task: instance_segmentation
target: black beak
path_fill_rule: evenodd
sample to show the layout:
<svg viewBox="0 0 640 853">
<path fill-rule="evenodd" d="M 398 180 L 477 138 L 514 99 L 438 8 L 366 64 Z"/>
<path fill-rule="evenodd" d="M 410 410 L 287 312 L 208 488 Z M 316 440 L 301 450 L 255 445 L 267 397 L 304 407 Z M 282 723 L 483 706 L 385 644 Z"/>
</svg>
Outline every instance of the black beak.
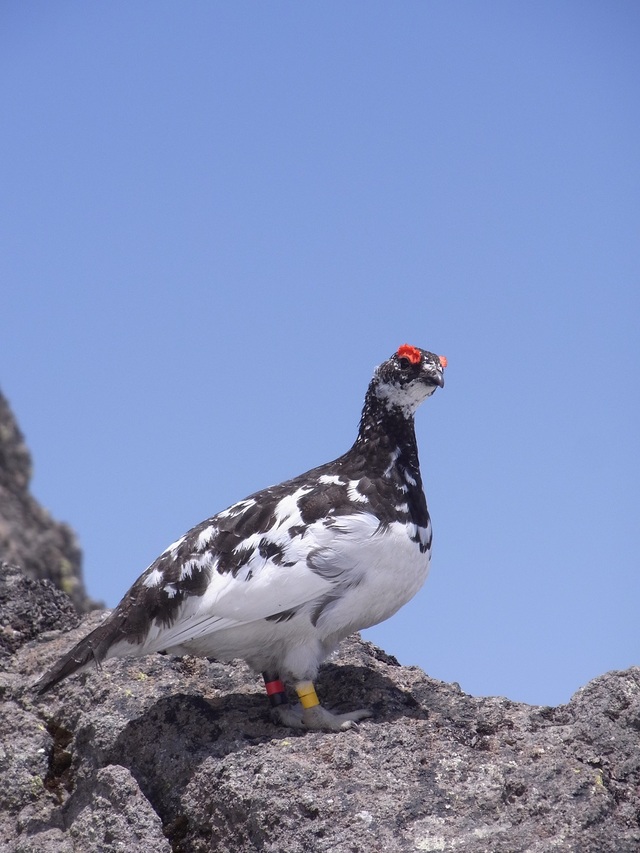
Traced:
<svg viewBox="0 0 640 853">
<path fill-rule="evenodd" d="M 425 380 L 428 384 L 432 384 L 442 388 L 444 387 L 444 377 L 442 369 L 434 365 L 430 365 L 428 371 L 426 371 Z"/>
</svg>

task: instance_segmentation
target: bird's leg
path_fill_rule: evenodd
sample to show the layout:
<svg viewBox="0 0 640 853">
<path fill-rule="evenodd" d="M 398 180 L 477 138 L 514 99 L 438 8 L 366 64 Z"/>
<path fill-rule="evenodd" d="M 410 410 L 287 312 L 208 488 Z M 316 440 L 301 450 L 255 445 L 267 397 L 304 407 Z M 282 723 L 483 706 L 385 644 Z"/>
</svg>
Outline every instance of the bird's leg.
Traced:
<svg viewBox="0 0 640 853">
<path fill-rule="evenodd" d="M 312 681 L 303 681 L 296 684 L 295 688 L 302 706 L 302 721 L 305 728 L 312 729 L 334 731 L 345 730 L 356 727 L 357 721 L 371 716 L 371 712 L 366 709 L 362 709 L 342 714 L 334 714 L 323 707 L 320 703 Z"/>
<path fill-rule="evenodd" d="M 279 678 L 277 674 L 272 674 L 264 671 L 262 674 L 265 684 L 265 688 L 272 708 L 276 708 L 284 704 L 289 704 L 285 685 Z"/>
<path fill-rule="evenodd" d="M 283 725 L 294 728 L 304 728 L 302 717 L 302 710 L 300 706 L 293 707 L 289 702 L 285 685 L 280 679 L 277 673 L 262 672 L 262 674 L 272 711 L 272 718 Z"/>
<path fill-rule="evenodd" d="M 365 709 L 342 714 L 334 714 L 323 707 L 320 703 L 313 683 L 309 681 L 298 682 L 295 688 L 300 700 L 300 706 L 291 706 L 288 700 L 285 684 L 279 679 L 277 674 L 263 672 L 263 678 L 275 720 L 286 726 L 301 729 L 309 729 L 331 731 L 340 731 L 354 728 L 359 720 L 371 716 L 371 712 Z"/>
</svg>

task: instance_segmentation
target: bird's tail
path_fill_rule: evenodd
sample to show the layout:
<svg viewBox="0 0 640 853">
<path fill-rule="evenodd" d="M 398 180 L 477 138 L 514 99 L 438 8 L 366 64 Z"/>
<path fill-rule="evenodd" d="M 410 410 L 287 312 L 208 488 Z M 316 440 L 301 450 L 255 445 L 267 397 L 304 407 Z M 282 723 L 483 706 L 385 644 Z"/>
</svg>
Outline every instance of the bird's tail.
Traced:
<svg viewBox="0 0 640 853">
<path fill-rule="evenodd" d="M 101 661 L 105 659 L 117 640 L 119 632 L 118 618 L 115 612 L 111 616 L 80 641 L 52 667 L 34 684 L 34 688 L 41 695 L 70 675 L 84 671 L 93 663 L 99 668 Z"/>
</svg>

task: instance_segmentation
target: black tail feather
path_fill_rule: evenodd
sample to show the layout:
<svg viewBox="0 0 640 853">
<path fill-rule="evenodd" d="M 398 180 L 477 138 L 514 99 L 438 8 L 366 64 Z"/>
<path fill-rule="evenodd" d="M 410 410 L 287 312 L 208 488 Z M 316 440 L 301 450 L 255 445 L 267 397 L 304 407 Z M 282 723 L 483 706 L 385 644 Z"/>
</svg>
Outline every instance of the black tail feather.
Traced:
<svg viewBox="0 0 640 853">
<path fill-rule="evenodd" d="M 99 670 L 101 661 L 105 659 L 110 648 L 118 638 L 118 628 L 117 621 L 110 617 L 80 641 L 36 682 L 34 687 L 39 694 L 43 694 L 69 676 L 85 669 L 93 662 Z"/>
</svg>

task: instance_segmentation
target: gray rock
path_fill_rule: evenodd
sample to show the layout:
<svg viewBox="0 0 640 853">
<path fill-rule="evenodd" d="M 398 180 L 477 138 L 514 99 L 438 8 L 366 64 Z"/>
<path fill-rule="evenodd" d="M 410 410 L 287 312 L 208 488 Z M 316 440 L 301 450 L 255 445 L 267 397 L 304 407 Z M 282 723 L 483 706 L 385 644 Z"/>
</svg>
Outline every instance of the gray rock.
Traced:
<svg viewBox="0 0 640 853">
<path fill-rule="evenodd" d="M 50 515 L 30 494 L 29 488 L 32 472 L 32 461 L 21 432 L 5 397 L 0 392 L 0 561 L 20 565 L 28 576 L 34 579 L 49 579 L 69 596 L 78 610 L 84 612 L 97 605 L 87 596 L 82 576 L 81 553 L 74 533 L 68 525 L 54 521 Z"/>
<path fill-rule="evenodd" d="M 5 563 L 0 563 L 0 659 L 12 654 L 28 640 L 41 637 L 42 633 L 49 630 L 75 626 L 79 620 L 72 602 L 63 592 L 59 590 L 49 581 L 39 582 L 28 577 L 18 568 Z M 43 586 L 48 589 L 47 594 L 43 596 Z"/>
<path fill-rule="evenodd" d="M 200 659 L 158 656 L 106 662 L 101 671 L 70 679 L 41 699 L 29 689 L 38 674 L 103 616 L 95 611 L 77 627 L 75 615 L 52 586 L 9 572 L 12 597 L 30 596 L 41 634 L 21 628 L 22 643 L 0 661 L 0 775 L 0 850 L 25 853 L 171 850 L 177 853 L 266 851 L 351 853 L 361 851 L 443 851 L 453 853 L 566 853 L 636 853 L 640 847 L 640 668 L 604 674 L 579 690 L 567 705 L 556 708 L 532 707 L 500 698 L 473 698 L 455 686 L 431 679 L 416 667 L 400 667 L 392 657 L 355 637 L 345 642 L 338 656 L 323 668 L 317 687 L 326 705 L 340 709 L 370 706 L 376 715 L 353 731 L 336 734 L 294 732 L 271 724 L 261 682 L 243 663 L 223 664 Z"/>
<path fill-rule="evenodd" d="M 148 853 L 152 849 L 160 853 L 171 853 L 170 842 L 163 836 L 161 820 L 141 791 L 131 772 L 121 765 L 111 765 L 101 768 L 74 796 L 66 817 L 75 849 L 94 853 Z"/>
</svg>

